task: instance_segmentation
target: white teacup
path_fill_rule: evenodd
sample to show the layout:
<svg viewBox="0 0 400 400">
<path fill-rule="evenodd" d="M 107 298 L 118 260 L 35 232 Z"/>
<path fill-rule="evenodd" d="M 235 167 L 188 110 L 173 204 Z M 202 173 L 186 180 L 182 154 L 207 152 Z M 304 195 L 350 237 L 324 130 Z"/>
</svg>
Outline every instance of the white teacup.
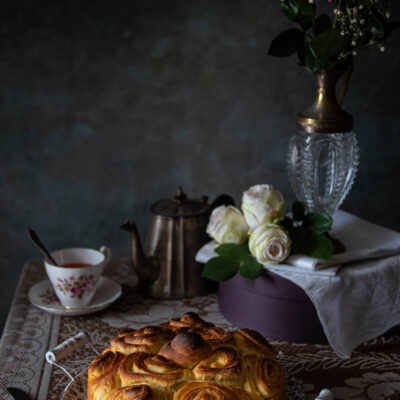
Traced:
<svg viewBox="0 0 400 400">
<path fill-rule="evenodd" d="M 50 280 L 56 294 L 64 307 L 74 308 L 78 308 L 87 306 L 93 298 L 99 279 L 103 272 L 105 266 L 109 261 L 111 254 L 110 248 L 103 246 L 98 250 L 86 248 L 73 248 L 58 250 L 50 253 L 59 266 L 54 265 L 46 258 L 44 262 L 47 274 Z M 88 266 L 79 266 L 79 264 L 88 264 Z M 69 266 L 64 267 L 67 263 Z"/>
</svg>

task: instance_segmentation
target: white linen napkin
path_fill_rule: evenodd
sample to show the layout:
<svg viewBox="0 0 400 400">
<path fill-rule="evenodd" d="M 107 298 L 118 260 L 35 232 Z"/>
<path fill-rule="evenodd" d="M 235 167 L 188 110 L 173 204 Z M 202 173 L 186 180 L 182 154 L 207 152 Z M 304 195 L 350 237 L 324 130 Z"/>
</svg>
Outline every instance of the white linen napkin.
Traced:
<svg viewBox="0 0 400 400">
<path fill-rule="evenodd" d="M 344 253 L 334 255 L 331 260 L 327 261 L 297 255 L 288 258 L 288 264 L 301 266 L 305 268 L 316 269 L 322 269 L 334 265 L 343 264 L 349 262 L 400 254 L 400 233 L 366 221 L 342 210 L 338 210 L 333 217 L 333 225 L 330 232 L 331 236 L 339 240 L 345 245 L 346 249 Z"/>
<path fill-rule="evenodd" d="M 273 272 L 293 282 L 303 289 L 313 303 L 326 336 L 331 347 L 340 357 L 349 358 L 353 350 L 359 345 L 384 333 L 400 323 L 400 255 L 354 263 L 340 270 L 338 274 L 332 277 L 308 274 L 301 274 L 297 272 L 281 271 L 274 270 Z"/>
</svg>

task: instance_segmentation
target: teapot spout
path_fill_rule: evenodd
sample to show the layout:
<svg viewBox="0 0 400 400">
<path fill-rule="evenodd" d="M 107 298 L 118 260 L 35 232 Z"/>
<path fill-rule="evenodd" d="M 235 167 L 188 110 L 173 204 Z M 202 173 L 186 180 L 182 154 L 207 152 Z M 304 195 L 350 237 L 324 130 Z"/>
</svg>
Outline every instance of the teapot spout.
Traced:
<svg viewBox="0 0 400 400">
<path fill-rule="evenodd" d="M 131 234 L 132 246 L 131 245 L 132 253 L 132 257 L 133 267 L 139 278 L 139 285 L 145 286 L 149 285 L 155 281 L 159 275 L 160 267 L 157 257 L 150 257 L 146 258 L 136 224 L 132 221 L 128 220 L 125 224 L 121 225 L 120 229 L 127 231 Z"/>
</svg>

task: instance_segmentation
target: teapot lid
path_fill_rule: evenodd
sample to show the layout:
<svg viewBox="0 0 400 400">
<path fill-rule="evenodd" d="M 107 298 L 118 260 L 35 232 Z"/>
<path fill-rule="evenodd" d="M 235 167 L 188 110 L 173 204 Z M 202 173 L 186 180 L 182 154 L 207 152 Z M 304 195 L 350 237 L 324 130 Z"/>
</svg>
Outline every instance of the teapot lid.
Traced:
<svg viewBox="0 0 400 400">
<path fill-rule="evenodd" d="M 209 197 L 203 196 L 199 199 L 189 199 L 187 195 L 183 191 L 181 187 L 179 187 L 175 196 L 171 199 L 165 199 L 158 201 L 152 205 L 151 204 L 150 211 L 151 213 L 165 217 L 171 218 L 180 217 L 193 217 L 201 215 L 209 211 L 210 207 L 207 202 Z"/>
</svg>

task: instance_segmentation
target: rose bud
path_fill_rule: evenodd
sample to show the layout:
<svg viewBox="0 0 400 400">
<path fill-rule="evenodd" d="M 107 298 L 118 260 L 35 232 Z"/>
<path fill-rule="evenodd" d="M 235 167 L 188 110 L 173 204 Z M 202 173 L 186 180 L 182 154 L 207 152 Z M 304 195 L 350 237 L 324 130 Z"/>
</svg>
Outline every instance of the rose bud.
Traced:
<svg viewBox="0 0 400 400">
<path fill-rule="evenodd" d="M 291 247 L 291 241 L 289 236 L 283 228 L 277 225 L 269 224 L 257 228 L 251 233 L 249 241 L 249 248 L 252 255 L 262 264 L 277 264 L 282 262 L 289 256 Z"/>
<path fill-rule="evenodd" d="M 247 241 L 249 228 L 240 210 L 232 206 L 221 206 L 214 209 L 211 215 L 206 231 L 209 235 L 211 237 L 221 244 L 225 243 L 242 244 Z"/>
<path fill-rule="evenodd" d="M 271 223 L 276 219 L 284 216 L 284 211 L 285 205 L 282 194 L 270 185 L 264 184 L 253 186 L 243 193 L 242 202 L 242 209 L 247 223 L 252 230 L 259 226 Z"/>
</svg>

